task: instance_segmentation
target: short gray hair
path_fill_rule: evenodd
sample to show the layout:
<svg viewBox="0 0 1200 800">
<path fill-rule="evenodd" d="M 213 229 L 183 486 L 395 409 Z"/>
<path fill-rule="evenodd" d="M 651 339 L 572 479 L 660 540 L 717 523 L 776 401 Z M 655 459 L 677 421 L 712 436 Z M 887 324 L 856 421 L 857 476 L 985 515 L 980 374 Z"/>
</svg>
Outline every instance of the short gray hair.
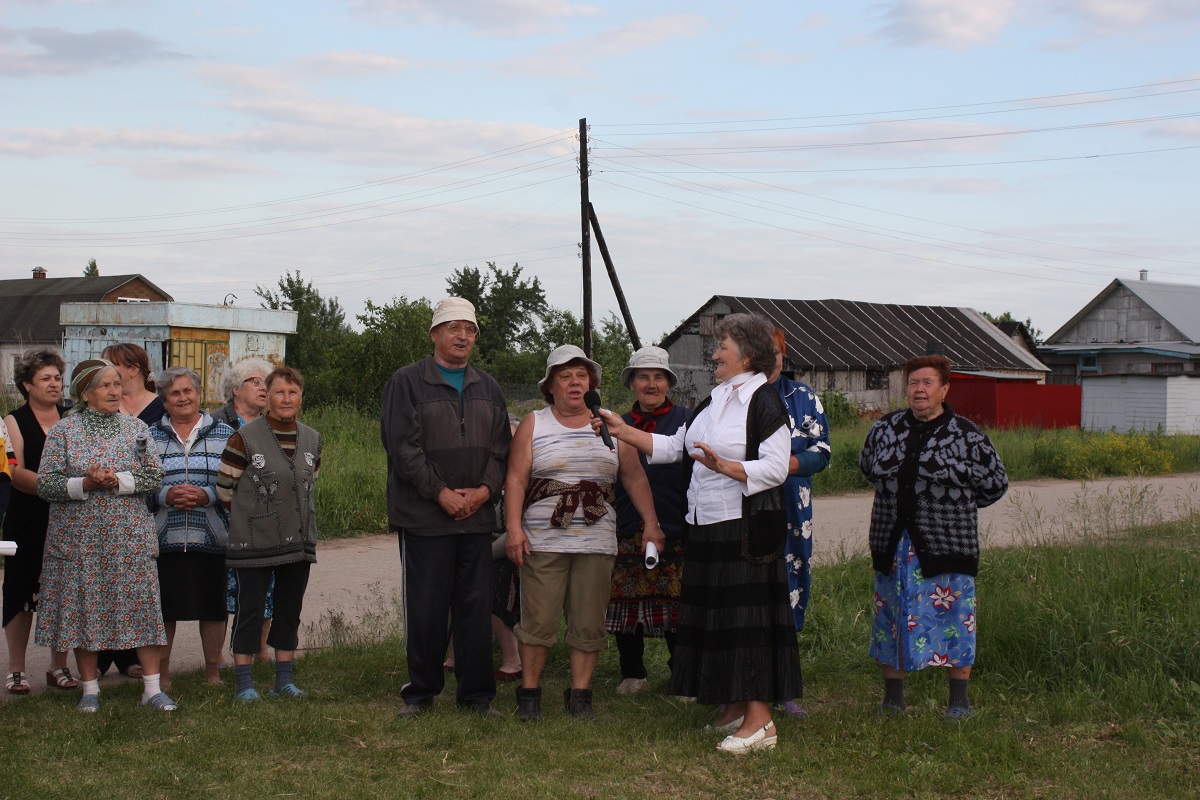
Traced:
<svg viewBox="0 0 1200 800">
<path fill-rule="evenodd" d="M 227 369 L 224 377 L 222 389 L 226 402 L 232 401 L 234 389 L 239 386 L 254 373 L 260 373 L 264 379 L 274 370 L 274 366 L 268 361 L 259 357 L 253 356 L 244 358 L 233 364 Z"/>
<path fill-rule="evenodd" d="M 750 371 L 769 376 L 774 369 L 776 344 L 773 333 L 776 327 L 762 315 L 747 313 L 733 313 L 722 318 L 714 327 L 714 335 L 718 341 L 726 337 L 732 339 L 743 356 L 748 362 Z"/>
<path fill-rule="evenodd" d="M 202 394 L 201 379 L 195 371 L 187 367 L 179 366 L 171 366 L 160 372 L 155 381 L 158 397 L 165 402 L 167 398 L 167 393 L 174 381 L 182 377 L 187 377 L 191 379 L 197 392 Z"/>
</svg>

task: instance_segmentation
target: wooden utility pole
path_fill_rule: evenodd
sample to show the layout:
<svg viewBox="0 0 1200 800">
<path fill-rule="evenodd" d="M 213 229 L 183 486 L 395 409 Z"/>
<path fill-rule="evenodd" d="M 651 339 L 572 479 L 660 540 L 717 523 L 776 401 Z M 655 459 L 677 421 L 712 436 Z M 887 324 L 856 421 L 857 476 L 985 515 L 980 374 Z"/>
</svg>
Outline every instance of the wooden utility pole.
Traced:
<svg viewBox="0 0 1200 800">
<path fill-rule="evenodd" d="M 590 205 L 589 194 L 588 138 L 586 118 L 580 118 L 579 123 L 579 161 L 581 196 L 581 248 L 583 291 L 582 325 L 583 329 L 583 350 L 590 359 L 593 354 L 592 327 L 591 245 L 590 220 L 589 209 Z"/>
<path fill-rule="evenodd" d="M 630 311 L 616 272 L 615 266 L 608 250 L 594 207 L 589 201 L 588 207 L 591 224 L 594 229 L 598 246 L 604 262 L 632 344 L 635 351 L 641 349 L 642 346 Z"/>
</svg>

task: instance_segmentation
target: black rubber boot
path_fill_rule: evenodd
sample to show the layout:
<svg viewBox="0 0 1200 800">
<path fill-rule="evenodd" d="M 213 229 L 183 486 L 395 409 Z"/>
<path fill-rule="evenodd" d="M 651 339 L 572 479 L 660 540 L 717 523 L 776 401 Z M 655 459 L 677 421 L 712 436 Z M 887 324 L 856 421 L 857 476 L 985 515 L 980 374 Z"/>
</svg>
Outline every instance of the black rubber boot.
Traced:
<svg viewBox="0 0 1200 800">
<path fill-rule="evenodd" d="M 517 686 L 516 690 L 517 706 L 517 718 L 524 722 L 537 721 L 541 719 L 541 687 L 530 689 Z"/>
<path fill-rule="evenodd" d="M 564 691 L 564 706 L 566 711 L 576 718 L 595 721 L 596 717 L 592 708 L 592 690 L 568 689 Z"/>
</svg>

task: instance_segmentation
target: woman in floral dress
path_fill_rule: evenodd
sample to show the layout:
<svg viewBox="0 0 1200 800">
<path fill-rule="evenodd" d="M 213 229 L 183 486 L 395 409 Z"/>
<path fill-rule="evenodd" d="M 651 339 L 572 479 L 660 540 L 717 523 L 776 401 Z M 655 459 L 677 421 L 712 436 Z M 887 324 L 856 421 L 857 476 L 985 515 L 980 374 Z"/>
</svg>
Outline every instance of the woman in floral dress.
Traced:
<svg viewBox="0 0 1200 800">
<path fill-rule="evenodd" d="M 904 681 L 906 672 L 930 666 L 947 667 L 950 691 L 947 719 L 964 719 L 973 713 L 968 697 L 968 682 L 976 651 L 975 580 L 979 563 L 978 509 L 996 503 L 1008 489 L 1006 470 L 987 436 L 969 420 L 957 416 L 944 401 L 950 387 L 950 363 L 943 355 L 911 358 L 903 367 L 909 408 L 885 415 L 870 429 L 860 457 L 860 470 L 876 487 L 870 531 L 870 546 L 875 574 L 875 596 L 871 654 L 882 666 L 885 686 L 882 710 L 896 714 L 905 710 Z"/>
<path fill-rule="evenodd" d="M 157 541 L 144 495 L 159 490 L 163 474 L 145 422 L 120 414 L 121 377 L 111 363 L 102 359 L 83 360 L 72 372 L 71 393 L 77 402 L 75 409 L 48 433 L 38 474 L 38 495 L 51 504 L 35 639 L 38 644 L 58 650 L 75 649 L 84 693 L 77 707 L 82 712 L 97 712 L 99 705 L 97 654 L 102 649 L 135 648 L 143 671 L 144 692 L 141 703 L 159 711 L 173 711 L 177 706 L 160 688 L 160 646 L 166 644 L 156 567 Z"/>
</svg>

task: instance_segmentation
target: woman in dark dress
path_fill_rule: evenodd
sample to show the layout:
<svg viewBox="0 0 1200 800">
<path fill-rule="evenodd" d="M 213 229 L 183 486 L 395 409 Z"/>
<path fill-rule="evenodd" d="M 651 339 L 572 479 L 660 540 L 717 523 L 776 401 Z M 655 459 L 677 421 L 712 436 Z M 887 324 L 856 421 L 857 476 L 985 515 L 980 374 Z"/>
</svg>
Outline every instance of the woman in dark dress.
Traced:
<svg viewBox="0 0 1200 800">
<path fill-rule="evenodd" d="M 37 496 L 36 480 L 47 433 L 65 411 L 59 404 L 62 399 L 65 363 L 57 351 L 49 348 L 35 348 L 25 352 L 16 363 L 13 381 L 27 402 L 5 418 L 15 460 L 12 470 L 12 494 L 4 521 L 3 538 L 18 543 L 17 555 L 6 557 L 3 587 L 3 623 L 9 655 L 6 688 L 9 693 L 26 694 L 31 688 L 25 673 L 25 658 L 39 591 L 45 541 L 49 516 L 49 505 Z M 67 666 L 68 653 L 52 652 L 51 669 L 46 676 L 49 687 L 71 689 L 79 685 Z"/>
</svg>

